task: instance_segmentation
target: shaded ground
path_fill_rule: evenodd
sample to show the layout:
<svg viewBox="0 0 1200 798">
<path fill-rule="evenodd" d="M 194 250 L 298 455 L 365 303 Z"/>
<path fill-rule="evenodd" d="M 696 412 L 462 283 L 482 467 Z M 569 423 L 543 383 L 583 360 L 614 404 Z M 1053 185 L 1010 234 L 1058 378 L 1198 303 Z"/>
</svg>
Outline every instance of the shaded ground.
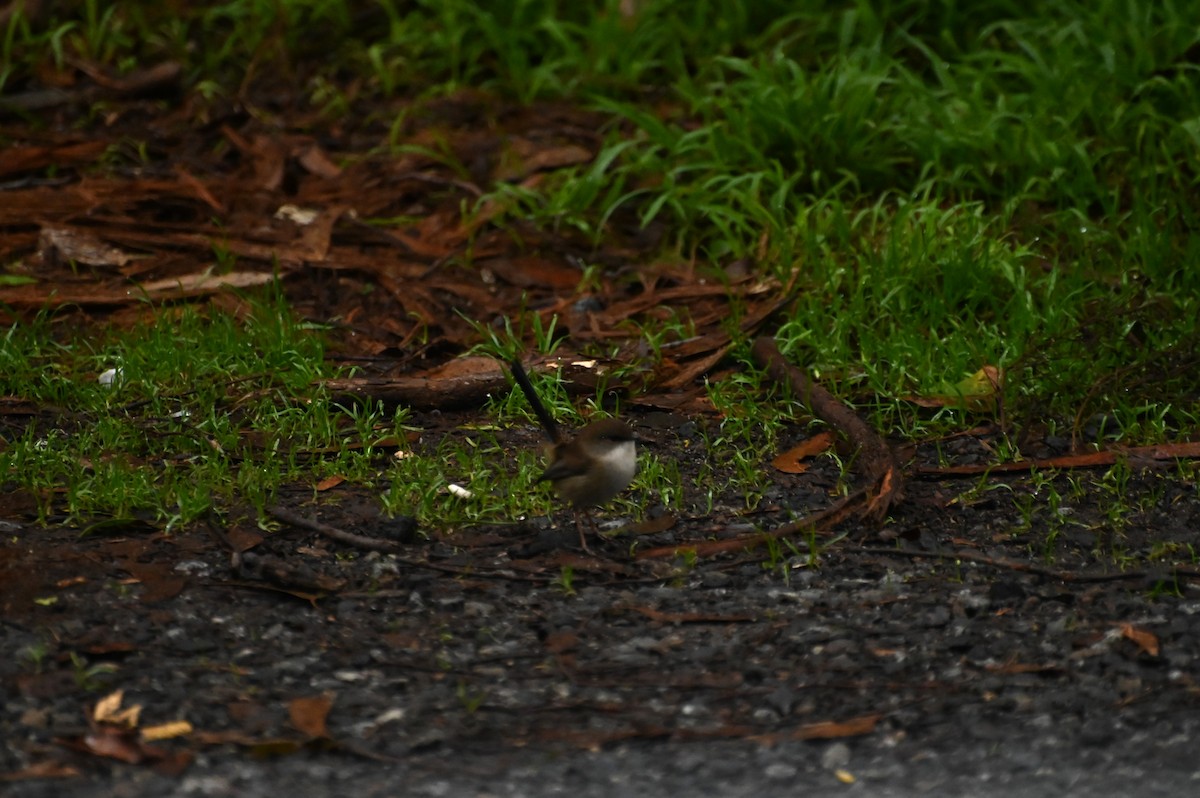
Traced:
<svg viewBox="0 0 1200 798">
<path fill-rule="evenodd" d="M 1004 488 L 973 497 L 962 480 L 913 482 L 890 527 L 906 554 L 890 553 L 872 531 L 853 529 L 810 564 L 803 542 L 771 568 L 764 552 L 693 564 L 631 560 L 623 537 L 598 545 L 595 560 L 572 551 L 573 527 L 551 528 L 543 521 L 468 530 L 449 540 L 405 543 L 401 556 L 362 552 L 295 529 L 269 538 L 233 567 L 229 550 L 204 528 L 169 537 L 126 529 L 80 539 L 74 530 L 38 530 L 11 520 L 0 555 L 5 589 L 5 661 L 4 770 L 42 767 L 66 780 L 18 779 L 7 795 L 132 794 L 320 794 L 347 788 L 366 794 L 592 795 L 666 794 L 808 794 L 1156 795 L 1196 786 L 1192 747 L 1197 724 L 1200 604 L 1190 584 L 1161 582 L 1167 572 L 1101 578 L 1094 550 L 1116 545 L 1136 558 L 1151 541 L 1191 538 L 1200 509 L 1194 490 L 1151 470 L 1132 475 L 1128 495 L 1153 497 L 1104 542 L 1088 531 L 1107 509 L 1098 488 L 1056 510 L 1082 521 L 1043 550 L 1052 522 L 1039 504 L 1027 529 L 1029 478 L 1009 477 Z M 142 709 L 142 726 L 186 718 L 197 730 L 133 766 L 90 754 L 85 714 L 114 685 Z M 363 534 L 404 535 L 395 522 L 369 520 L 372 496 L 348 493 L 318 511 L 320 519 Z M 643 545 L 731 533 L 750 521 L 720 507 L 712 518 L 687 519 Z M 772 502 L 819 503 L 837 475 L 827 463 L 777 489 Z M 681 452 L 686 471 L 705 456 L 670 432 L 641 427 L 651 446 Z M 309 602 L 305 586 L 323 582 L 339 588 Z M 558 583 L 564 564 L 574 569 L 573 596 Z M 1045 554 L 1064 579 L 1020 570 L 1047 567 Z M 529 445 L 524 431 L 512 431 L 505 445 Z M 769 526 L 785 516 L 763 512 L 752 521 Z M 120 755 L 148 755 L 132 741 Z"/>
<path fill-rule="evenodd" d="M 1131 467 L 1127 483 L 1105 487 L 1086 469 L 1064 477 L 916 478 L 883 530 L 845 525 L 827 538 L 705 560 L 632 559 L 627 535 L 597 546 L 596 559 L 575 552 L 573 527 L 550 528 L 544 520 L 458 531 L 451 539 L 415 540 L 402 523 L 380 520 L 372 493 L 337 488 L 310 508 L 311 489 L 298 490 L 285 504 L 343 529 L 399 541 L 400 555 L 367 552 L 294 527 L 262 539 L 249 515 L 232 508 L 228 530 L 198 526 L 167 537 L 151 527 L 115 527 L 81 538 L 75 528 L 34 529 L 19 493 L 5 493 L 0 563 L 4 640 L 0 765 L 7 795 L 466 795 L 797 794 L 1156 795 L 1194 790 L 1200 605 L 1186 569 L 1145 572 L 1143 561 L 1186 562 L 1200 513 L 1196 487 L 1169 470 Z M 472 179 L 425 157 L 369 158 L 340 167 L 328 153 L 365 152 L 386 140 L 387 124 L 318 136 L 270 129 L 236 109 L 201 130 L 133 103 L 116 110 L 102 139 L 50 131 L 2 159 L 4 259 L 20 257 L 39 283 L 0 291 L 14 318 L 44 307 L 87 310 L 85 323 L 143 318 L 143 297 L 172 302 L 203 296 L 238 311 L 222 284 L 253 286 L 278 273 L 299 312 L 338 325 L 336 356 L 362 359 L 378 374 L 415 374 L 458 353 L 476 334 L 463 317 L 490 320 L 522 304 L 561 319 L 571 347 L 606 339 L 630 359 L 638 359 L 639 328 L 685 312 L 695 331 L 654 368 L 631 419 L 652 450 L 678 457 L 685 486 L 705 459 L 696 377 L 718 367 L 728 346 L 729 289 L 701 284 L 689 263 L 638 264 L 639 282 L 623 280 L 637 251 L 651 250 L 664 231 L 620 225 L 601 253 L 571 234 L 533 230 L 492 204 L 464 223 L 459 210 L 495 178 L 533 185 L 547 172 L 590 160 L 598 143 L 595 118 L 556 108 L 514 113 L 467 95 L 426 109 L 408 133 L 412 144 L 445 143 Z M 763 511 L 746 518 L 729 505 L 640 538 L 639 550 L 769 529 L 829 503 L 839 480 L 832 462 L 820 461 L 803 476 L 777 474 Z M 152 744 L 87 721 L 97 700 L 118 686 L 141 709 L 140 728 L 187 719 L 194 733 Z M 749 332 L 766 323 L 787 292 L 743 263 L 726 265 Z M 149 158 L 98 172 L 90 169 L 132 130 L 147 138 Z M 916 463 L 988 461 L 979 441 L 967 438 L 918 453 Z M 578 256 L 599 267 L 594 295 L 580 302 Z M 440 415 L 413 424 L 454 436 L 470 418 Z M 505 447 L 533 446 L 533 430 L 500 432 Z M 50 181 L 38 175 L 49 163 L 80 170 Z M 370 217 L 407 220 L 381 229 L 361 224 Z"/>
</svg>

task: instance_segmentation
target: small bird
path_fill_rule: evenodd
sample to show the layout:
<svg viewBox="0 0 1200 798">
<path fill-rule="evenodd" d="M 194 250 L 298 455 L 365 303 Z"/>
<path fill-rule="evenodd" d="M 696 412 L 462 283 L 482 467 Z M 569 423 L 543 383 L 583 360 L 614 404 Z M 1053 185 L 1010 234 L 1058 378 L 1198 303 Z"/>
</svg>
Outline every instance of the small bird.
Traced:
<svg viewBox="0 0 1200 798">
<path fill-rule="evenodd" d="M 539 420 L 550 441 L 547 451 L 548 465 L 538 480 L 551 482 L 557 494 L 573 506 L 582 549 L 590 554 L 581 522 L 581 512 L 608 502 L 628 486 L 636 474 L 636 452 L 634 432 L 628 425 L 616 419 L 603 419 L 586 426 L 571 440 L 564 439 L 556 423 L 539 398 L 520 362 L 513 358 L 510 366 L 514 379 L 521 388 Z"/>
</svg>

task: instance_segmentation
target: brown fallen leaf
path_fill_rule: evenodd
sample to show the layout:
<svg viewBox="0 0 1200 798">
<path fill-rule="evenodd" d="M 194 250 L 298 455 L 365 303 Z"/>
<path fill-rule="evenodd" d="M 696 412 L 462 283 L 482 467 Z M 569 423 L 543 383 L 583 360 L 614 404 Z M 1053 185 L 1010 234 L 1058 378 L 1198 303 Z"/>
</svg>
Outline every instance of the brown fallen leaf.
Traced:
<svg viewBox="0 0 1200 798">
<path fill-rule="evenodd" d="M 298 730 L 311 738 L 326 738 L 330 736 L 326 726 L 326 719 L 333 703 L 333 696 L 327 693 L 319 696 L 305 697 L 293 699 L 289 704 L 289 715 L 292 725 Z"/>
<path fill-rule="evenodd" d="M 648 518 L 626 526 L 610 534 L 616 535 L 652 535 L 667 531 L 675 526 L 678 520 L 677 516 L 673 513 L 666 513 L 653 518 Z"/>
<path fill-rule="evenodd" d="M 467 356 L 451 359 L 440 365 L 426 371 L 423 376 L 431 380 L 440 381 L 482 378 L 491 379 L 504 377 L 504 371 L 501 365 L 495 358 L 480 356 Z"/>
<path fill-rule="evenodd" d="M 131 764 L 162 760 L 167 756 L 165 751 L 141 743 L 137 738 L 137 733 L 133 730 L 116 728 L 111 725 L 96 726 L 80 738 L 60 741 L 67 746 L 83 752 Z"/>
<path fill-rule="evenodd" d="M 187 580 L 178 574 L 171 563 L 163 562 L 140 562 L 128 559 L 121 563 L 122 568 L 131 574 L 134 584 L 141 584 L 140 599 L 145 603 L 155 603 L 173 598 L 181 592 L 187 584 Z"/>
<path fill-rule="evenodd" d="M 560 260 L 536 255 L 523 255 L 521 256 L 503 256 L 476 262 L 480 268 L 486 268 L 508 284 L 520 287 L 547 287 L 565 290 L 574 289 L 583 277 L 579 269 L 563 264 Z"/>
<path fill-rule="evenodd" d="M 85 73 L 98 85 L 121 94 L 142 94 L 176 84 L 183 72 L 182 64 L 175 61 L 166 61 L 119 76 L 111 76 L 96 66 L 82 60 L 77 63 L 78 68 Z"/>
<path fill-rule="evenodd" d="M 234 729 L 226 729 L 211 731 L 199 731 L 194 734 L 192 740 L 201 745 L 237 745 L 249 747 L 254 745 L 261 741 L 245 731 Z"/>
<path fill-rule="evenodd" d="M 592 160 L 593 156 L 592 152 L 578 145 L 568 144 L 559 146 L 545 147 L 540 143 L 517 137 L 513 137 L 503 155 L 496 176 L 497 180 L 509 182 L 520 180 L 542 170 L 549 170 L 586 163 Z"/>
<path fill-rule="evenodd" d="M 878 713 L 859 716 L 843 721 L 823 721 L 806 724 L 794 730 L 747 736 L 748 738 L 765 745 L 774 745 L 785 740 L 835 739 L 865 735 L 873 732 L 883 715 Z"/>
<path fill-rule="evenodd" d="M 1154 634 L 1143 629 L 1136 627 L 1129 623 L 1123 623 L 1118 626 L 1123 637 L 1132 641 L 1146 654 L 1153 657 L 1159 657 L 1160 647 L 1158 639 Z"/>
<path fill-rule="evenodd" d="M 226 537 L 232 551 L 242 553 L 250 550 L 261 544 L 265 538 L 258 531 L 243 524 L 238 524 L 225 530 Z"/>
<path fill-rule="evenodd" d="M 149 742 L 189 735 L 193 732 L 193 725 L 186 721 L 180 720 L 143 728 L 141 732 L 142 740 Z"/>
<path fill-rule="evenodd" d="M 828 450 L 834 441 L 832 433 L 825 431 L 809 438 L 775 457 L 772 462 L 773 467 L 782 472 L 796 474 L 804 473 L 808 468 L 808 464 L 802 461 Z"/>
<path fill-rule="evenodd" d="M 294 154 L 298 161 L 309 173 L 329 179 L 340 177 L 343 171 L 325 152 L 316 142 L 309 142 L 300 146 Z"/>
<path fill-rule="evenodd" d="M 335 487 L 341 484 L 345 481 L 345 477 L 338 475 L 334 475 L 321 480 L 316 486 L 316 491 L 321 492 L 326 491 Z"/>
<path fill-rule="evenodd" d="M 793 739 L 801 740 L 822 739 L 832 739 L 864 735 L 872 732 L 882 717 L 882 714 L 870 714 L 843 721 L 825 721 L 807 724 L 792 732 L 789 736 Z"/>
</svg>

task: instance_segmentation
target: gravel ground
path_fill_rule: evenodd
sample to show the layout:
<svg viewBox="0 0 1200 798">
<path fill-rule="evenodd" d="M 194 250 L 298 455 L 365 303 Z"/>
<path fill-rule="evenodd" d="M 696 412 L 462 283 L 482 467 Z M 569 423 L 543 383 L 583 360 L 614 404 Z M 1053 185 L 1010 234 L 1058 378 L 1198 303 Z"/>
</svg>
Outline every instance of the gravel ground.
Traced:
<svg viewBox="0 0 1200 798">
<path fill-rule="evenodd" d="M 813 559 L 804 540 L 772 559 L 764 550 L 691 563 L 631 560 L 628 540 L 597 542 L 595 559 L 570 549 L 574 529 L 535 522 L 407 543 L 401 556 L 364 552 L 294 528 L 265 538 L 234 566 L 228 548 L 203 526 L 169 536 L 133 527 L 81 538 L 76 530 L 34 528 L 14 518 L 0 550 L 5 642 L 1 760 L 5 796 L 180 795 L 660 796 L 805 795 L 1101 796 L 1190 794 L 1200 788 L 1194 735 L 1200 723 L 1200 592 L 1173 573 L 1164 551 L 1184 551 L 1200 517 L 1196 487 L 1165 471 L 1142 471 L 1125 485 L 1128 515 L 1112 526 L 1112 497 L 1097 488 L 1047 502 L 1045 483 L 1014 475 L 1003 490 L 976 492 L 960 480 L 916 480 L 884 530 L 847 527 Z M 97 750 L 111 736 L 89 731 L 88 712 L 100 697 L 119 687 L 141 709 L 140 727 L 187 719 L 194 733 L 146 747 L 131 738 L 113 750 Z M 403 526 L 369 518 L 370 496 L 354 495 L 320 510 L 320 519 L 363 533 L 388 534 Z M 645 546 L 720 536 L 746 520 L 721 511 L 656 534 Z M 819 469 L 769 495 L 767 502 L 819 496 L 832 475 Z M 252 523 L 231 521 L 227 534 L 235 542 L 252 538 Z M 565 565 L 572 569 L 571 592 L 561 583 Z"/>
</svg>

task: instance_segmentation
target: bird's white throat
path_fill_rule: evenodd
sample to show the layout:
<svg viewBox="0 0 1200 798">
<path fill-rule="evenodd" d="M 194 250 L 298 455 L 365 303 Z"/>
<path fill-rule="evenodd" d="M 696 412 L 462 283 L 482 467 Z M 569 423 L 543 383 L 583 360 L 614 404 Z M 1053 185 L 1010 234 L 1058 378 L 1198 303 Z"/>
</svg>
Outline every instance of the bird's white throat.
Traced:
<svg viewBox="0 0 1200 798">
<path fill-rule="evenodd" d="M 605 482 L 611 486 L 614 493 L 624 489 L 634 478 L 637 466 L 635 441 L 630 440 L 608 442 L 604 445 L 598 446 L 593 445 L 591 453 L 598 461 L 599 469 L 605 476 Z"/>
</svg>

